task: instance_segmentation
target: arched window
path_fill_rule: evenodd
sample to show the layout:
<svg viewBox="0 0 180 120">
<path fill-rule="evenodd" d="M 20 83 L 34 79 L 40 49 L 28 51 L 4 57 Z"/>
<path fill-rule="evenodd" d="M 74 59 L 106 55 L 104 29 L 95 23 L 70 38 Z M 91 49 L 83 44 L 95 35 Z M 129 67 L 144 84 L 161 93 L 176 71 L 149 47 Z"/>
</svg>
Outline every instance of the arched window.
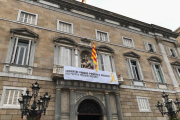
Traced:
<svg viewBox="0 0 180 120">
<path fill-rule="evenodd" d="M 66 66 L 74 66 L 75 62 L 74 59 L 75 61 L 75 51 L 74 46 L 76 45 L 75 41 L 69 38 L 65 37 L 58 37 L 54 39 L 55 45 L 56 43 L 55 48 L 54 59 L 54 63 L 55 65 Z"/>
<path fill-rule="evenodd" d="M 99 46 L 96 48 L 98 52 L 98 69 L 104 71 L 115 72 L 115 68 L 113 55 L 114 51 L 113 49 L 107 46 L 101 45 L 103 46 Z"/>
</svg>

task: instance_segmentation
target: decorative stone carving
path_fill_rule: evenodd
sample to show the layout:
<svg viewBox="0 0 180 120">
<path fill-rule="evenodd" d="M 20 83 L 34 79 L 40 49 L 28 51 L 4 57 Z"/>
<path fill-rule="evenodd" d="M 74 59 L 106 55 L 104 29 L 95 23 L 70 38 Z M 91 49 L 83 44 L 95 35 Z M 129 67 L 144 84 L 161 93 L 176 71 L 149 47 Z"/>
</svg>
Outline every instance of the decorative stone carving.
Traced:
<svg viewBox="0 0 180 120">
<path fill-rule="evenodd" d="M 93 69 L 93 66 L 91 62 L 87 56 L 86 54 L 85 57 L 84 56 L 81 62 L 81 68 L 84 68 Z"/>
<path fill-rule="evenodd" d="M 178 66 L 180 66 L 180 62 L 178 61 L 174 61 L 176 62 L 172 62 L 171 65 Z"/>
<path fill-rule="evenodd" d="M 141 56 L 136 53 L 132 51 L 128 52 L 127 52 L 122 55 L 135 58 L 140 58 Z"/>
<path fill-rule="evenodd" d="M 157 36 L 155 36 L 155 39 L 157 43 L 161 43 L 163 40 L 163 39 Z"/>
<path fill-rule="evenodd" d="M 91 40 L 84 38 L 82 38 L 80 42 L 80 44 L 88 46 L 91 46 Z"/>
<path fill-rule="evenodd" d="M 10 29 L 10 32 L 14 34 L 25 36 L 36 38 L 39 38 L 39 35 L 32 31 L 26 28 L 13 28 L 15 29 Z"/>
<path fill-rule="evenodd" d="M 150 61 L 157 62 L 161 63 L 162 61 L 159 57 L 153 56 L 150 57 L 146 60 Z"/>
<path fill-rule="evenodd" d="M 176 47 L 180 47 L 180 43 L 176 42 L 174 43 Z"/>
</svg>

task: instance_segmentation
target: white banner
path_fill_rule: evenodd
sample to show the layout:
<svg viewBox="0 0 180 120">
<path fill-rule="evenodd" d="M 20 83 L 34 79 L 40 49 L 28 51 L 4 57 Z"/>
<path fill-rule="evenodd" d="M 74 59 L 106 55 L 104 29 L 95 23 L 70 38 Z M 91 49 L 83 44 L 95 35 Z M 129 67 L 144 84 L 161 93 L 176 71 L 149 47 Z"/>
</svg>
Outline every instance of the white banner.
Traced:
<svg viewBox="0 0 180 120">
<path fill-rule="evenodd" d="M 116 74 L 116 73 L 104 71 L 98 71 L 96 72 L 95 70 L 83 68 L 80 68 L 68 66 L 64 66 L 64 79 L 67 80 L 77 80 L 81 81 L 94 82 L 101 83 L 114 84 L 118 84 L 118 80 Z"/>
</svg>

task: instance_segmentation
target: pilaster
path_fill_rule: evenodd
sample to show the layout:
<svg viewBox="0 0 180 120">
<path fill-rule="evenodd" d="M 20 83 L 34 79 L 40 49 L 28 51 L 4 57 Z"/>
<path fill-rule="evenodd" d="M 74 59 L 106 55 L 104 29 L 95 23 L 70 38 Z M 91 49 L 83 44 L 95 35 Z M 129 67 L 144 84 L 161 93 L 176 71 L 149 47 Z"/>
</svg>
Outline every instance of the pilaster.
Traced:
<svg viewBox="0 0 180 120">
<path fill-rule="evenodd" d="M 175 76 L 172 68 L 166 53 L 164 47 L 162 43 L 162 38 L 157 37 L 155 38 L 157 42 L 163 57 L 166 67 L 167 70 L 172 82 L 174 86 L 174 87 L 178 87 L 178 84 Z"/>
<path fill-rule="evenodd" d="M 75 105 L 74 98 L 75 100 L 74 96 L 74 93 L 75 89 L 71 89 L 70 87 L 70 120 L 74 120 L 75 118 Z"/>
<path fill-rule="evenodd" d="M 56 88 L 56 92 L 55 105 L 55 120 L 61 120 L 61 88 L 57 87 Z"/>
<path fill-rule="evenodd" d="M 106 108 L 107 116 L 107 120 L 112 120 L 112 116 L 110 104 L 109 93 L 109 91 L 105 91 L 105 98 Z"/>
<path fill-rule="evenodd" d="M 119 92 L 116 92 L 115 95 L 116 104 L 117 108 L 118 120 L 123 120 L 123 116 L 122 109 L 121 105 L 120 100 Z"/>
</svg>

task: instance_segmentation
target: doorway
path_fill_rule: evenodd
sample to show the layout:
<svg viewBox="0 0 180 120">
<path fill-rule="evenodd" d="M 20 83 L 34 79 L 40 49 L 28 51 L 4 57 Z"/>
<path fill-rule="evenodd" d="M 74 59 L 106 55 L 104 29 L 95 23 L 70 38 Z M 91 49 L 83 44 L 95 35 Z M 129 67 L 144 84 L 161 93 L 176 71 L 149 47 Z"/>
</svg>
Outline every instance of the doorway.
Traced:
<svg viewBox="0 0 180 120">
<path fill-rule="evenodd" d="M 78 116 L 78 120 L 102 120 L 102 114 L 99 104 L 93 100 L 85 100 L 81 102 L 78 108 L 78 114 L 79 112 Z"/>
</svg>

